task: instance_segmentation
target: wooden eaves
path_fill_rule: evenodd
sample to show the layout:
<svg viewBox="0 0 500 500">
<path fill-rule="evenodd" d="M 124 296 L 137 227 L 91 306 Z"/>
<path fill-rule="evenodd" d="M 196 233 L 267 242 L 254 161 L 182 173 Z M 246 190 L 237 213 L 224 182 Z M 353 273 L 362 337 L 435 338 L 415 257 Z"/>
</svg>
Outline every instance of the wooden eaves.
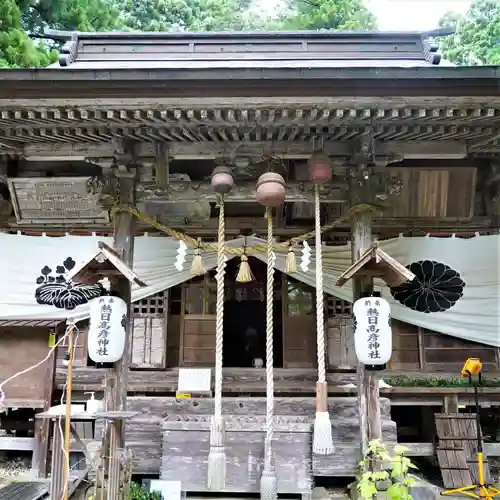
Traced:
<svg viewBox="0 0 500 500">
<path fill-rule="evenodd" d="M 108 278 L 111 282 L 119 276 L 125 277 L 130 283 L 134 283 L 141 287 L 145 287 L 148 285 L 138 277 L 119 257 L 110 247 L 103 242 L 98 242 L 99 251 L 89 260 L 76 269 L 76 271 L 72 274 L 71 279 L 79 283 L 86 284 L 95 284 L 104 278 Z"/>
<path fill-rule="evenodd" d="M 388 286 L 392 287 L 400 285 L 408 281 L 411 281 L 416 277 L 412 272 L 374 244 L 370 249 L 369 249 L 335 281 L 335 285 L 341 287 L 349 280 L 357 276 L 367 276 L 382 279 Z"/>
</svg>

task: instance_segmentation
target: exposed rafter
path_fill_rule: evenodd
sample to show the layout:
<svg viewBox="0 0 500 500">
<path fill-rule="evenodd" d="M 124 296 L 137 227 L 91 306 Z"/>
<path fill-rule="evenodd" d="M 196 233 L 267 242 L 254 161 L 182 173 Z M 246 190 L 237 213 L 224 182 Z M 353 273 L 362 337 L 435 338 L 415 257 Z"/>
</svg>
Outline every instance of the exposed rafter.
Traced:
<svg viewBox="0 0 500 500">
<path fill-rule="evenodd" d="M 471 143 L 473 153 L 500 152 L 497 138 L 500 131 L 500 106 L 484 105 L 480 107 L 375 107 L 290 106 L 273 108 L 251 107 L 114 109 L 54 108 L 0 110 L 0 152 L 19 154 L 28 158 L 37 156 L 39 144 L 45 153 L 52 147 L 52 158 L 68 156 L 66 147 L 80 149 L 85 157 L 104 157 L 113 155 L 114 144 L 126 140 L 152 144 L 157 143 L 167 144 L 171 155 L 198 158 L 219 156 L 220 150 L 227 156 L 248 145 L 254 150 L 249 154 L 256 154 L 255 148 L 265 148 L 265 154 L 309 154 L 315 137 L 321 136 L 325 142 L 340 143 L 332 154 L 345 155 L 350 141 L 358 139 L 368 129 L 373 129 L 375 140 L 379 143 L 408 142 L 414 154 L 419 154 L 415 147 L 415 143 L 454 141 L 455 151 L 463 149 L 466 142 Z M 398 144 L 393 147 L 385 146 L 385 153 L 402 154 Z M 155 152 L 150 150 L 141 155 L 154 158 Z M 297 152 L 297 147 L 305 149 Z"/>
<path fill-rule="evenodd" d="M 239 157 L 249 157 L 258 158 L 272 156 L 286 158 L 307 159 L 314 150 L 314 140 L 304 138 L 303 140 L 287 141 L 234 141 L 192 142 L 176 141 L 165 143 L 170 157 L 177 159 L 210 159 Z M 31 161 L 86 160 L 101 166 L 111 166 L 121 147 L 119 140 L 105 143 L 55 145 L 46 143 L 37 144 L 29 143 L 21 149 L 20 155 Z M 386 157 L 388 162 L 401 160 L 405 158 L 454 159 L 463 158 L 468 154 L 464 142 L 450 140 L 444 141 L 424 141 L 404 142 L 399 140 L 388 142 L 378 142 L 376 152 L 378 156 Z M 349 141 L 339 141 L 329 140 L 324 143 L 324 151 L 332 156 L 347 158 L 352 155 L 354 145 Z M 137 155 L 143 164 L 155 163 L 155 142 L 140 142 L 137 146 Z"/>
</svg>

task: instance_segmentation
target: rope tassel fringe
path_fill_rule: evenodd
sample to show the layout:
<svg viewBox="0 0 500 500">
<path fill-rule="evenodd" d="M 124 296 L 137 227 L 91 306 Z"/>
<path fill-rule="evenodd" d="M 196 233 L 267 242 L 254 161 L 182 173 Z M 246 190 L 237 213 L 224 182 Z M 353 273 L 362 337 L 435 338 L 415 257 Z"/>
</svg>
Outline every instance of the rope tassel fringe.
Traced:
<svg viewBox="0 0 500 500">
<path fill-rule="evenodd" d="M 334 453 L 335 449 L 333 444 L 332 429 L 332 425 L 329 414 L 326 410 L 325 412 L 317 412 L 315 417 L 313 433 L 313 453 L 321 455 L 330 455 Z"/>
<path fill-rule="evenodd" d="M 287 255 L 285 263 L 285 273 L 288 274 L 292 274 L 297 272 L 297 268 L 296 257 L 295 249 L 293 245 L 290 245 Z"/>
<path fill-rule="evenodd" d="M 197 276 L 203 275 L 206 273 L 206 269 L 203 262 L 203 258 L 201 254 L 201 248 L 195 249 L 190 271 L 192 275 Z"/>
<path fill-rule="evenodd" d="M 236 282 L 243 283 L 248 283 L 253 281 L 253 275 L 249 264 L 247 255 L 243 254 L 241 257 L 241 260 L 236 278 Z"/>
<path fill-rule="evenodd" d="M 264 468 L 261 478 L 260 492 L 260 496 L 261 500 L 275 500 L 278 498 L 277 489 L 277 478 L 276 473 L 274 467 L 268 469 Z"/>
<path fill-rule="evenodd" d="M 226 457 L 224 445 L 224 439 L 225 427 L 223 418 L 213 415 L 211 419 L 210 432 L 210 451 L 208 457 L 208 479 L 207 483 L 208 489 L 218 491 L 225 489 L 226 477 Z"/>
</svg>

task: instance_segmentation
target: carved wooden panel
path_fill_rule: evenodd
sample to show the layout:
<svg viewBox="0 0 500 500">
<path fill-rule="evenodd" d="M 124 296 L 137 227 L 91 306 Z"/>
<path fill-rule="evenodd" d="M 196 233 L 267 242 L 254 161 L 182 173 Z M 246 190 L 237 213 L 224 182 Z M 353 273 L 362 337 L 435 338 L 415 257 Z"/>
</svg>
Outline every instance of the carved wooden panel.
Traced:
<svg viewBox="0 0 500 500">
<path fill-rule="evenodd" d="M 387 216 L 394 217 L 468 217 L 473 216 L 474 198 L 476 186 L 476 168 L 466 167 L 443 169 L 433 169 L 429 168 L 421 169 L 409 167 L 403 168 L 388 168 L 393 174 L 399 176 L 403 183 L 402 192 L 398 198 L 393 199 L 393 206 L 383 213 Z"/>
<path fill-rule="evenodd" d="M 133 304 L 131 323 L 131 334 L 130 367 L 134 368 L 161 369 L 166 367 L 166 330 L 167 326 L 165 313 L 167 298 L 166 291 L 153 295 Z"/>
<path fill-rule="evenodd" d="M 18 223 L 29 224 L 44 223 L 64 223 L 73 222 L 82 223 L 109 222 L 109 215 L 107 211 L 101 209 L 97 203 L 97 196 L 90 194 L 87 189 L 88 177 L 55 177 L 53 178 L 14 178 L 9 180 L 9 188 L 15 213 Z"/>
</svg>

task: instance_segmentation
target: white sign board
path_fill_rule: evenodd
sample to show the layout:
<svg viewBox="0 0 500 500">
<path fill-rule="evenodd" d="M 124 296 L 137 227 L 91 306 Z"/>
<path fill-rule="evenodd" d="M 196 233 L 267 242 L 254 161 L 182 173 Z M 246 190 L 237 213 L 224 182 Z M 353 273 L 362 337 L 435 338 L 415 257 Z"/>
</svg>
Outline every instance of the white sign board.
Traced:
<svg viewBox="0 0 500 500">
<path fill-rule="evenodd" d="M 211 392 L 211 369 L 209 368 L 192 369 L 186 368 L 180 368 L 179 371 L 178 386 L 177 391 L 183 393 Z"/>
<path fill-rule="evenodd" d="M 154 480 L 150 480 L 150 492 L 159 492 L 162 496 L 162 500 L 181 500 L 182 494 L 181 481 Z"/>
</svg>

